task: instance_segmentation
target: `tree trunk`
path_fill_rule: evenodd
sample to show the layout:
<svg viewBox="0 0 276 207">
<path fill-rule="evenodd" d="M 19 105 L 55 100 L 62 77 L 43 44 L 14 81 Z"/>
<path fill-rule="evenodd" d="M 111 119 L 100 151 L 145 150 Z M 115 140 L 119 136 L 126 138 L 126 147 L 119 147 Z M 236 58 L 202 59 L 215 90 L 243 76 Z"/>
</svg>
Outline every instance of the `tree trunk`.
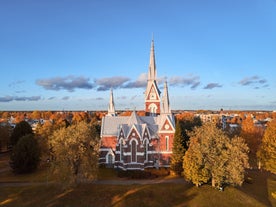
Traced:
<svg viewBox="0 0 276 207">
<path fill-rule="evenodd" d="M 215 180 L 216 179 L 212 178 L 212 187 L 215 187 Z"/>
</svg>

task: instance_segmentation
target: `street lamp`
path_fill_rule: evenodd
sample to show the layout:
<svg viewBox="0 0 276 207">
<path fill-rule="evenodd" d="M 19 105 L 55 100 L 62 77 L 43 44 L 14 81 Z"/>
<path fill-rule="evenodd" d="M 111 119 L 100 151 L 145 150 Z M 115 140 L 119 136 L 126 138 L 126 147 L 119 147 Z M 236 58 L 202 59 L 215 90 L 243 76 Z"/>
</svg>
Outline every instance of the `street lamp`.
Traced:
<svg viewBox="0 0 276 207">
<path fill-rule="evenodd" d="M 50 159 L 48 157 L 46 161 L 47 163 L 47 170 L 46 181 L 48 187 L 48 175 L 49 167 Z"/>
</svg>

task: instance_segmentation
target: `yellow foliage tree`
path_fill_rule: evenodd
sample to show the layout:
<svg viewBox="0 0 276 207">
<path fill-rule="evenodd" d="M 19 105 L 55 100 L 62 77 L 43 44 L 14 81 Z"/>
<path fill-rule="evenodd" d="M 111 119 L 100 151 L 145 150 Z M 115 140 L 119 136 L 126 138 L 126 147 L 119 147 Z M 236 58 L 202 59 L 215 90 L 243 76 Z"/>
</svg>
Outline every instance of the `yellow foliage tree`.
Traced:
<svg viewBox="0 0 276 207">
<path fill-rule="evenodd" d="M 273 121 L 269 123 L 266 130 L 265 131 L 262 141 L 261 146 L 257 153 L 260 165 L 258 166 L 261 167 L 262 167 L 267 170 L 275 174 L 276 174 L 276 120 L 273 120 Z"/>
<path fill-rule="evenodd" d="M 249 167 L 248 160 L 248 148 L 243 139 L 238 137 L 230 139 L 222 130 L 218 129 L 214 123 L 208 122 L 201 127 L 197 127 L 190 135 L 190 142 L 189 147 L 185 154 L 183 162 L 184 174 L 185 178 L 193 182 L 196 186 L 200 186 L 201 184 L 211 182 L 213 187 L 222 187 L 224 184 L 239 185 L 243 184 L 245 168 Z"/>
<path fill-rule="evenodd" d="M 57 130 L 51 135 L 49 139 L 49 143 L 52 148 L 52 151 L 54 159 L 50 161 L 53 170 L 53 174 L 57 176 L 58 180 L 70 185 L 87 180 L 92 180 L 97 177 L 98 163 L 99 142 L 99 138 L 94 129 L 88 124 L 84 122 L 80 122 L 69 126 L 66 128 L 61 128 Z"/>
<path fill-rule="evenodd" d="M 255 126 L 252 118 L 250 117 L 248 117 L 242 121 L 242 125 L 241 132 L 240 136 L 244 139 L 248 146 L 250 151 L 249 152 L 249 162 L 252 168 L 253 167 L 257 167 L 257 151 L 260 146 L 262 137 L 263 137 L 264 129 L 260 127 Z"/>
</svg>

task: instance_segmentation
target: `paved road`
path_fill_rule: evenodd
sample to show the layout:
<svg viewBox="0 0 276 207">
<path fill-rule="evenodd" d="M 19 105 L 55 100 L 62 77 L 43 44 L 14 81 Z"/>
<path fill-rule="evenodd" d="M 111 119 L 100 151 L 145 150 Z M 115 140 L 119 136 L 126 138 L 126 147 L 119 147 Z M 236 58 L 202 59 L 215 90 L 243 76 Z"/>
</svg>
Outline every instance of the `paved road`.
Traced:
<svg viewBox="0 0 276 207">
<path fill-rule="evenodd" d="M 107 185 L 143 185 L 158 184 L 165 183 L 188 184 L 183 178 L 173 178 L 169 179 L 156 179 L 136 180 L 128 179 L 108 180 L 98 180 L 90 182 L 87 182 L 92 184 Z M 11 187 L 24 186 L 43 185 L 47 185 L 47 183 L 45 182 L 0 182 L 0 187 Z"/>
<path fill-rule="evenodd" d="M 182 178 L 173 178 L 169 179 L 148 179 L 142 180 L 144 179 L 139 180 L 135 180 L 129 179 L 123 180 L 117 179 L 119 180 L 98 180 L 93 182 L 91 182 L 96 184 L 111 185 L 131 185 L 135 184 L 140 185 L 154 184 L 169 183 L 188 183 Z"/>
<path fill-rule="evenodd" d="M 46 182 L 0 182 L 0 187 L 16 187 L 29 186 L 42 185 L 46 185 Z"/>
</svg>

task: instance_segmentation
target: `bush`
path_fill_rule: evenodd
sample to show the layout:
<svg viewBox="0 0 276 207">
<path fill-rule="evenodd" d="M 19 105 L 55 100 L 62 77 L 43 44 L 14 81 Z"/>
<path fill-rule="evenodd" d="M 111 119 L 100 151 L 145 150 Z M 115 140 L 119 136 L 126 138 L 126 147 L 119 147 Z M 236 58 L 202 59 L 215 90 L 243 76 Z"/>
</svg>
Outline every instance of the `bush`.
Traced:
<svg viewBox="0 0 276 207">
<path fill-rule="evenodd" d="M 168 168 L 158 168 L 160 169 L 153 168 L 149 168 L 144 170 L 150 172 L 153 176 L 158 177 L 162 177 L 170 175 L 170 169 Z"/>
<path fill-rule="evenodd" d="M 32 134 L 28 134 L 28 135 L 22 137 L 14 147 L 12 151 L 10 165 L 14 172 L 19 174 L 32 172 L 36 169 L 39 163 L 40 159 L 40 151 L 38 145 L 37 140 L 35 140 Z"/>
<path fill-rule="evenodd" d="M 137 170 L 126 170 L 128 171 L 119 170 L 117 176 L 118 174 L 118 177 L 122 178 L 124 177 L 132 179 L 151 179 L 157 177 L 151 174 L 151 173 L 147 171 Z"/>
</svg>

